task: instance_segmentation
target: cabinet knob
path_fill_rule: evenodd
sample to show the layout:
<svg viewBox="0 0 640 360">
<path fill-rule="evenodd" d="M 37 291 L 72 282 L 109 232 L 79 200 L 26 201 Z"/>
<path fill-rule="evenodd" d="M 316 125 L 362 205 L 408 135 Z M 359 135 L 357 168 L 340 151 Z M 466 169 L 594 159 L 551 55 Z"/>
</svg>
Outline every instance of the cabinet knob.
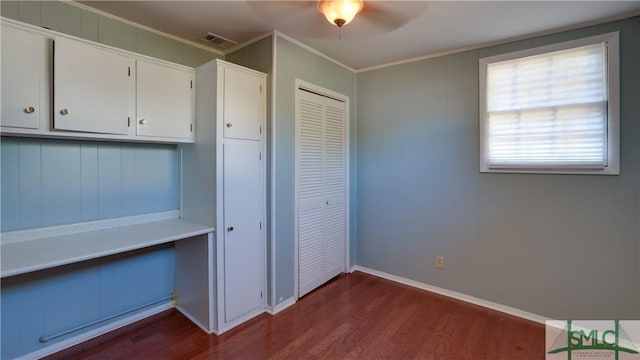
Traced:
<svg viewBox="0 0 640 360">
<path fill-rule="evenodd" d="M 139 124 L 143 125 L 147 123 L 147 120 L 145 119 L 141 119 L 140 121 L 139 119 Z"/>
<path fill-rule="evenodd" d="M 227 232 L 232 232 L 234 229 L 234 227 L 232 226 L 228 227 L 227 228 Z"/>
<path fill-rule="evenodd" d="M 71 113 L 70 112 L 69 110 L 65 108 L 66 109 L 62 109 L 60 112 L 61 115 L 65 116 Z"/>
<path fill-rule="evenodd" d="M 226 126 L 228 128 L 230 128 L 234 125 L 231 123 L 227 123 Z"/>
<path fill-rule="evenodd" d="M 31 106 L 27 107 L 24 110 L 25 113 L 30 114 L 35 112 L 35 108 Z"/>
</svg>

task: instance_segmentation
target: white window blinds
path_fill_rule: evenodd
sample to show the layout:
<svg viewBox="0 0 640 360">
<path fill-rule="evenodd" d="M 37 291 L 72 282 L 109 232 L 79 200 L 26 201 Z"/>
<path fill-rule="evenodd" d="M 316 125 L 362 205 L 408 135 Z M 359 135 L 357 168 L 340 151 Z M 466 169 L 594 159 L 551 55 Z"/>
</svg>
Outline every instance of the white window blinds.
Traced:
<svg viewBox="0 0 640 360">
<path fill-rule="evenodd" d="M 607 48 L 605 43 L 590 45 L 487 64 L 486 85 L 486 112 L 485 116 L 486 156 L 487 168 L 508 168 L 512 167 L 529 168 L 581 168 L 600 169 L 607 166 Z"/>
</svg>

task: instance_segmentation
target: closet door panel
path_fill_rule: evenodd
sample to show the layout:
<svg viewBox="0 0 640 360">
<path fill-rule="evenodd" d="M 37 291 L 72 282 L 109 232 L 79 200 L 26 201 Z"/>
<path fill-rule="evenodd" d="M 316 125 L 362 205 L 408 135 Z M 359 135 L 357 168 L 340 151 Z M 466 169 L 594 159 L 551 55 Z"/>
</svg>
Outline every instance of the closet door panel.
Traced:
<svg viewBox="0 0 640 360">
<path fill-rule="evenodd" d="M 346 165 L 345 148 L 345 103 L 328 98 L 324 98 L 324 122 L 325 126 L 324 137 L 324 192 L 325 206 L 324 229 L 324 250 L 323 259 L 325 271 L 325 279 L 330 279 L 344 271 L 345 258 L 346 218 L 346 178 L 345 169 Z"/>
<path fill-rule="evenodd" d="M 302 296 L 320 285 L 324 282 L 323 253 L 323 208 L 325 202 L 323 196 L 323 110 L 322 97 L 303 91 L 299 93 L 298 110 L 297 146 L 298 190 L 298 228 L 299 282 L 299 296 Z"/>
</svg>

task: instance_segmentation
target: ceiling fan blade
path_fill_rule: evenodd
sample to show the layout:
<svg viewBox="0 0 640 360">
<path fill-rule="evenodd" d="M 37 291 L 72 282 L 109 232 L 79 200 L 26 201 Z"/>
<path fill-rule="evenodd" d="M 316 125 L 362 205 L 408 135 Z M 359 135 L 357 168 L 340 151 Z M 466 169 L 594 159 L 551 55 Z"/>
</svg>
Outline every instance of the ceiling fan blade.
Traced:
<svg viewBox="0 0 640 360">
<path fill-rule="evenodd" d="M 314 1 L 305 0 L 301 1 L 246 1 L 246 3 L 253 13 L 260 18 L 264 18 L 266 20 L 276 20 L 284 22 L 290 21 L 292 19 L 294 20 L 301 17 L 308 17 L 312 15 L 315 10 L 316 2 Z"/>
<path fill-rule="evenodd" d="M 300 1 L 270 1 L 248 1 L 246 2 L 249 7 L 258 17 L 267 21 L 272 20 L 279 25 L 275 29 L 280 30 L 284 28 L 297 28 L 296 32 L 305 37 L 318 38 L 337 39 L 339 35 L 338 27 L 329 23 L 321 13 L 317 9 L 317 1 L 304 0 Z"/>
<path fill-rule="evenodd" d="M 388 32 L 396 30 L 404 26 L 422 14 L 428 6 L 428 2 L 424 1 L 365 1 L 363 9 L 359 15 L 368 25 L 377 28 L 378 30 Z"/>
</svg>

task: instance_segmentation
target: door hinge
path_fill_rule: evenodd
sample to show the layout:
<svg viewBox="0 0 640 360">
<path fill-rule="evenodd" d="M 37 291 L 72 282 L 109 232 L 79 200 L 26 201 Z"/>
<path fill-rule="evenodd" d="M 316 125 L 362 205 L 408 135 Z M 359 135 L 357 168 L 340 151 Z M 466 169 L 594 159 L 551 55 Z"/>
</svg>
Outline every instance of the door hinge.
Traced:
<svg viewBox="0 0 640 360">
<path fill-rule="evenodd" d="M 132 76 L 131 75 L 131 67 L 128 67 L 128 77 Z"/>
<path fill-rule="evenodd" d="M 190 83 L 190 87 L 192 90 L 193 86 L 193 80 L 191 80 Z"/>
<path fill-rule="evenodd" d="M 191 122 L 190 127 L 190 131 L 193 132 L 193 125 Z"/>
<path fill-rule="evenodd" d="M 259 133 L 262 134 L 262 127 L 260 124 L 259 129 Z"/>
<path fill-rule="evenodd" d="M 262 222 L 259 223 L 259 228 L 262 229 Z"/>
<path fill-rule="evenodd" d="M 259 160 L 263 159 L 261 157 L 261 151 L 259 154 Z"/>
<path fill-rule="evenodd" d="M 128 127 L 130 127 L 131 121 L 129 116 L 128 119 Z"/>
<path fill-rule="evenodd" d="M 263 296 L 263 291 L 261 291 L 260 293 L 260 297 L 262 300 Z"/>
<path fill-rule="evenodd" d="M 260 85 L 260 93 L 262 93 L 262 85 Z"/>
</svg>

